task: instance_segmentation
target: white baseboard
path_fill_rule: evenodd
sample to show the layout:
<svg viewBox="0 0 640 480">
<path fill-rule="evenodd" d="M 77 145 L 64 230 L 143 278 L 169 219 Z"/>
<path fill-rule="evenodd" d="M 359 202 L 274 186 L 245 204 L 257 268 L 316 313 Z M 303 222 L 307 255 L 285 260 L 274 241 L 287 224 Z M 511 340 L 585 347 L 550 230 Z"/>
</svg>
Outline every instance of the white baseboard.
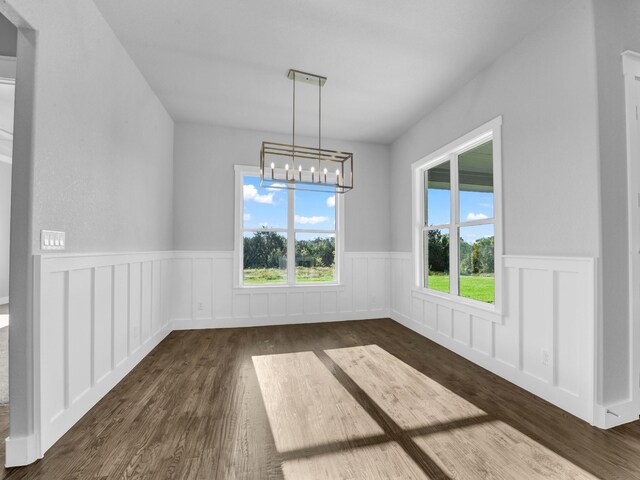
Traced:
<svg viewBox="0 0 640 480">
<path fill-rule="evenodd" d="M 6 297 L 0 297 L 0 305 L 10 304 L 9 303 L 9 298 L 8 296 Z"/>
<path fill-rule="evenodd" d="M 255 327 L 275 325 L 287 325 L 332 322 L 386 318 L 390 317 L 390 311 L 386 310 L 376 310 L 357 312 L 326 314 L 305 315 L 266 317 L 254 317 L 240 318 L 232 317 L 192 319 L 173 319 L 171 325 L 173 330 L 211 329 L 249 327 Z"/>
<path fill-rule="evenodd" d="M 36 433 L 28 436 L 15 438 L 11 437 L 7 437 L 5 441 L 5 467 L 15 467 L 24 466 L 32 463 L 42 457 L 39 450 L 39 442 Z"/>
<path fill-rule="evenodd" d="M 638 413 L 639 409 L 635 402 L 631 401 L 624 402 L 605 406 L 598 406 L 595 413 L 594 425 L 603 429 L 607 429 L 635 421 L 639 420 Z"/>
</svg>

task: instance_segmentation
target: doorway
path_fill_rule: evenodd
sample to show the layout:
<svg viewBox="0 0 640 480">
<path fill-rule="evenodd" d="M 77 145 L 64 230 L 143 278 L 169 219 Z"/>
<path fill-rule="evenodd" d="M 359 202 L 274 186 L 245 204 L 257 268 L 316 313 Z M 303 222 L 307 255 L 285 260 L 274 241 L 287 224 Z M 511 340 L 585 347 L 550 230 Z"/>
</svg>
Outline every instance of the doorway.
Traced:
<svg viewBox="0 0 640 480">
<path fill-rule="evenodd" d="M 14 115 L 15 96 L 17 41 L 17 30 L 4 16 L 0 15 L 0 433 L 4 434 L 8 433 L 9 374 L 9 363 L 10 273 L 11 197 L 12 193 Z"/>
<path fill-rule="evenodd" d="M 11 202 L 12 157 L 13 143 L 13 125 L 15 94 L 15 78 L 8 78 L 11 69 L 5 67 L 6 72 L 0 78 L 0 405 L 6 405 L 9 399 L 8 386 L 8 345 L 9 307 L 10 298 L 9 293 L 10 234 Z M 4 57 L 1 62 L 15 65 L 15 60 L 10 57 Z"/>
</svg>

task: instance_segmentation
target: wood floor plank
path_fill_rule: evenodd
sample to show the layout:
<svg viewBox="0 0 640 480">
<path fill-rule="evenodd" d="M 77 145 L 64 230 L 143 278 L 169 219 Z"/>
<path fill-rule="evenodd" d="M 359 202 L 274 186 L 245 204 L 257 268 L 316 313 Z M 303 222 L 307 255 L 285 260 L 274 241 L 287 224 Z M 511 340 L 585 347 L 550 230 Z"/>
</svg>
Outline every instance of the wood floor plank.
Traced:
<svg viewBox="0 0 640 480">
<path fill-rule="evenodd" d="M 388 319 L 368 321 L 173 332 L 36 463 L 23 468 L 0 469 L 0 479 L 18 480 L 97 479 L 282 479 L 301 472 L 309 478 L 319 478 L 324 471 L 334 478 L 347 478 L 354 453 L 363 449 L 371 453 L 385 444 L 405 452 L 413 446 L 456 479 L 507 478 L 586 478 L 587 473 L 603 480 L 636 480 L 640 478 L 640 421 L 605 431 L 595 428 Z M 411 373 L 396 371 L 390 376 L 381 369 L 380 373 L 398 398 L 403 374 L 414 399 L 430 393 L 418 390 L 429 384 L 435 392 L 445 391 L 460 398 L 440 412 L 424 411 L 423 405 L 410 409 L 371 401 L 394 422 L 412 428 L 410 444 L 388 439 L 387 433 L 361 443 L 354 441 L 334 444 L 332 450 L 320 449 L 313 456 L 300 451 L 284 454 L 277 451 L 252 357 L 285 354 L 366 347 L 373 344 L 415 370 Z M 7 407 L 0 407 L 0 436 L 7 436 Z M 345 374 L 346 380 L 362 386 L 362 393 L 347 389 L 351 397 L 375 395 Z M 494 463 L 511 464 L 513 471 L 508 473 L 491 467 Z M 427 377 L 418 388 L 414 382 L 417 374 Z M 450 454 L 451 445 L 457 445 L 457 455 Z M 364 371 L 358 363 L 357 368 L 356 379 Z M 414 464 L 417 456 L 414 450 L 409 458 Z M 340 458 L 350 451 L 347 464 Z M 373 462 L 385 456 L 381 452 Z"/>
</svg>

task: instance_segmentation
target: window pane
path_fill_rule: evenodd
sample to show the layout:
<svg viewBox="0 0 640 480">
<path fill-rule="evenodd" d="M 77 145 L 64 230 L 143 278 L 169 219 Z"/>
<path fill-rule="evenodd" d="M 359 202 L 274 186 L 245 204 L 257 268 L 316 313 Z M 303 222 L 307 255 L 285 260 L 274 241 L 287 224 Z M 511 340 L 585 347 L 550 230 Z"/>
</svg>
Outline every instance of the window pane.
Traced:
<svg viewBox="0 0 640 480">
<path fill-rule="evenodd" d="M 284 233 L 258 231 L 256 232 L 245 232 L 243 240 L 243 282 L 246 284 L 266 284 L 287 283 L 287 235 Z"/>
<path fill-rule="evenodd" d="M 425 199 L 426 203 L 425 208 L 426 216 L 425 221 L 425 225 L 440 225 L 449 224 L 451 220 L 450 212 L 451 210 L 451 198 L 450 161 L 445 162 L 430 169 L 425 172 L 425 188 L 426 192 Z"/>
<path fill-rule="evenodd" d="M 286 229 L 288 216 L 288 190 L 284 189 L 270 188 L 261 188 L 259 177 L 244 176 L 243 181 L 243 228 L 281 228 Z"/>
<path fill-rule="evenodd" d="M 449 293 L 450 289 L 449 264 L 449 229 L 436 230 L 425 231 L 424 236 L 424 243 L 426 251 L 424 257 L 426 261 L 425 267 L 426 281 L 428 288 L 439 291 Z"/>
<path fill-rule="evenodd" d="M 494 303 L 495 291 L 494 264 L 494 226 L 490 224 L 465 227 L 460 227 L 460 271 L 459 288 L 460 296 L 469 298 L 489 303 Z"/>
<path fill-rule="evenodd" d="M 326 191 L 313 191 L 295 190 L 295 228 L 306 229 L 335 230 L 335 208 L 336 194 L 327 188 Z M 318 189 L 326 188 L 319 185 Z"/>
<path fill-rule="evenodd" d="M 489 141 L 459 155 L 458 160 L 460 193 L 459 200 L 460 222 L 492 218 L 494 214 L 493 161 L 493 142 Z"/>
<path fill-rule="evenodd" d="M 330 282 L 335 281 L 335 235 L 323 233 L 297 233 L 295 241 L 296 273 L 296 282 L 306 283 L 311 282 Z"/>
</svg>

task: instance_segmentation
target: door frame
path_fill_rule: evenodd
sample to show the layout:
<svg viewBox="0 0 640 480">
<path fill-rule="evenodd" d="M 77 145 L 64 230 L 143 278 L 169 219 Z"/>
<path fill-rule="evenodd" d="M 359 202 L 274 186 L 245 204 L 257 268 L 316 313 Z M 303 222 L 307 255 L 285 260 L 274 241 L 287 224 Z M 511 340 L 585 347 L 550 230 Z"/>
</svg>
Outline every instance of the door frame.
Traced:
<svg viewBox="0 0 640 480">
<path fill-rule="evenodd" d="M 629 381 L 630 387 L 631 406 L 635 410 L 634 415 L 640 410 L 640 294 L 640 233 L 640 53 L 627 50 L 622 54 L 625 89 L 626 139 L 627 165 L 628 221 L 629 283 L 629 327 L 630 377 Z"/>
</svg>

